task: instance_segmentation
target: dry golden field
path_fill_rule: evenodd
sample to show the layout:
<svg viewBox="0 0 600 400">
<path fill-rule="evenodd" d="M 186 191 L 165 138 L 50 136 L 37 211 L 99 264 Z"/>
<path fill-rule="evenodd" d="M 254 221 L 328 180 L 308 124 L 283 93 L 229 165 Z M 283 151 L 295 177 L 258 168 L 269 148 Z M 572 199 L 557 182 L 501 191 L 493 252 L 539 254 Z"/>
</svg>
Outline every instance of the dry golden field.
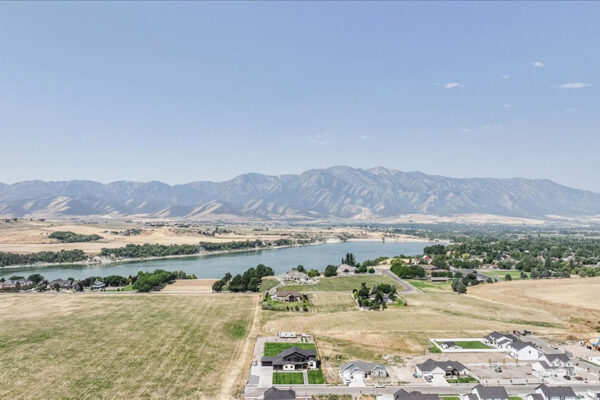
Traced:
<svg viewBox="0 0 600 400">
<path fill-rule="evenodd" d="M 0 398 L 9 399 L 42 398 L 46 399 L 183 398 L 224 399 L 237 397 L 246 378 L 249 353 L 255 337 L 246 337 L 251 333 L 254 318 L 259 316 L 258 295 L 142 295 L 22 294 L 18 295 L 0 295 L 0 350 L 2 354 L 0 373 Z"/>
<path fill-rule="evenodd" d="M 166 286 L 161 290 L 161 293 L 212 293 L 212 285 L 218 280 L 214 279 L 184 279 L 180 280 L 177 280 L 173 283 Z"/>
<path fill-rule="evenodd" d="M 201 241 L 210 242 L 220 242 L 254 240 L 275 240 L 283 238 L 315 238 L 324 239 L 338 235 L 349 234 L 359 238 L 370 239 L 381 239 L 381 234 L 370 232 L 364 232 L 357 228 L 316 228 L 312 227 L 274 228 L 254 230 L 253 226 L 229 226 L 225 228 L 228 232 L 212 236 L 202 235 L 199 231 L 211 231 L 215 226 L 192 226 L 185 228 L 170 226 L 155 227 L 139 222 L 105 222 L 92 224 L 80 222 L 66 221 L 38 221 L 20 220 L 16 222 L 0 222 L 0 252 L 28 253 L 42 251 L 52 251 L 80 249 L 89 254 L 98 254 L 103 247 L 108 248 L 122 247 L 128 244 L 196 244 Z M 70 231 L 80 234 L 98 234 L 103 238 L 94 242 L 72 243 L 62 243 L 48 237 L 53 231 Z M 113 231 L 122 231 L 133 228 L 142 228 L 142 234 L 127 236 L 113 234 Z M 409 237 L 398 235 L 405 239 Z"/>
</svg>

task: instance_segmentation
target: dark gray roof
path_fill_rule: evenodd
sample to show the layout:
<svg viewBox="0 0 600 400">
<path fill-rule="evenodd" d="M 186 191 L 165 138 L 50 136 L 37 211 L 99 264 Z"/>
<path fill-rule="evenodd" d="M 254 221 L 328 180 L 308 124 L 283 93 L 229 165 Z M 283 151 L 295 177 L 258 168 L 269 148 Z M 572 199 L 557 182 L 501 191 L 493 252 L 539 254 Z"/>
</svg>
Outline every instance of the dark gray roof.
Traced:
<svg viewBox="0 0 600 400">
<path fill-rule="evenodd" d="M 277 355 L 280 357 L 284 357 L 294 353 L 298 353 L 307 357 L 315 357 L 317 352 L 313 349 L 305 349 L 299 348 L 294 346 L 284 350 Z"/>
<path fill-rule="evenodd" d="M 266 400 L 295 400 L 296 398 L 295 391 L 288 389 L 286 390 L 274 388 L 276 387 L 271 387 L 264 392 L 263 399 Z"/>
<path fill-rule="evenodd" d="M 559 386 L 553 387 L 542 384 L 535 389 L 538 390 L 539 388 L 546 397 L 576 397 L 575 393 L 571 387 L 563 386 Z"/>
<path fill-rule="evenodd" d="M 552 360 L 558 359 L 564 362 L 569 362 L 570 360 L 569 356 L 565 353 L 544 353 L 544 356 L 550 361 L 554 361 Z"/>
<path fill-rule="evenodd" d="M 494 331 L 487 335 L 486 338 L 497 339 L 504 337 L 505 335 L 498 333 L 500 332 Z"/>
<path fill-rule="evenodd" d="M 537 393 L 533 393 L 528 395 L 531 396 L 531 400 L 544 400 L 543 396 L 541 394 Z"/>
<path fill-rule="evenodd" d="M 376 368 L 383 368 L 385 371 L 385 367 L 383 365 L 376 363 L 367 362 L 360 360 L 355 360 L 357 361 L 352 361 L 341 365 L 339 370 L 343 371 L 350 367 L 355 366 L 361 370 L 364 371 L 371 371 Z"/>
<path fill-rule="evenodd" d="M 480 399 L 490 399 L 509 398 L 508 394 L 505 388 L 501 386 L 484 386 L 480 384 L 480 385 L 475 386 L 474 390 L 475 389 L 479 395 Z"/>
<path fill-rule="evenodd" d="M 394 393 L 394 400 L 439 400 L 439 396 L 436 394 L 424 394 L 420 392 L 415 391 L 411 392 L 407 392 L 405 389 L 401 389 Z"/>
<path fill-rule="evenodd" d="M 456 361 L 436 361 L 431 359 L 427 359 L 424 363 L 416 365 L 422 371 L 431 371 L 438 367 L 444 370 L 451 368 L 461 371 L 467 368 L 461 363 Z"/>
<path fill-rule="evenodd" d="M 528 346 L 530 346 L 534 348 L 536 348 L 534 344 L 530 342 L 526 342 L 516 341 L 509 344 L 509 346 L 518 350 L 520 350 Z"/>
</svg>

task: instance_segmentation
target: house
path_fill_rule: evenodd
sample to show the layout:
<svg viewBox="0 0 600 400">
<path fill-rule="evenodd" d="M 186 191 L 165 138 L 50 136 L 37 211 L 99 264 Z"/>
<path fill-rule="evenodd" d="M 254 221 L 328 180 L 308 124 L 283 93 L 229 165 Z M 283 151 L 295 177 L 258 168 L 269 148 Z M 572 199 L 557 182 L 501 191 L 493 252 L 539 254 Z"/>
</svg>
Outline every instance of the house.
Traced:
<svg viewBox="0 0 600 400">
<path fill-rule="evenodd" d="M 571 387 L 561 386 L 552 387 L 542 384 L 535 389 L 535 394 L 541 395 L 541 399 L 536 399 L 537 396 L 534 396 L 530 399 L 530 395 L 527 396 L 527 400 L 577 400 L 577 396 Z"/>
<path fill-rule="evenodd" d="M 433 377 L 437 376 L 442 377 L 458 377 L 462 375 L 469 375 L 469 371 L 462 363 L 455 361 L 437 361 L 429 359 L 422 363 L 416 365 L 416 373 L 424 377 L 428 376 Z"/>
<path fill-rule="evenodd" d="M 491 346 L 498 347 L 498 342 L 503 341 L 507 341 L 512 342 L 517 340 L 516 337 L 510 334 L 504 334 L 494 331 L 489 334 L 483 338 L 483 342 L 488 345 Z"/>
<path fill-rule="evenodd" d="M 463 400 L 508 400 L 509 398 L 508 394 L 505 388 L 501 386 L 484 386 L 480 384 L 473 388 L 471 393 L 463 396 Z"/>
<path fill-rule="evenodd" d="M 274 387 L 271 387 L 265 391 L 263 395 L 263 400 L 295 400 L 296 398 L 295 391 L 290 389 L 278 389 Z"/>
<path fill-rule="evenodd" d="M 337 269 L 337 274 L 339 275 L 343 275 L 352 274 L 356 273 L 357 268 L 356 267 L 345 264 L 341 264 Z"/>
<path fill-rule="evenodd" d="M 318 362 L 316 358 L 316 351 L 313 349 L 302 349 L 294 346 L 283 351 L 275 356 L 263 357 L 261 360 L 261 366 L 272 366 L 274 370 L 280 370 L 289 371 L 307 369 L 314 369 L 318 368 Z"/>
<path fill-rule="evenodd" d="M 592 350 L 600 351 L 600 337 L 593 339 L 589 339 L 584 342 L 584 346 L 589 349 Z"/>
<path fill-rule="evenodd" d="M 354 377 L 360 376 L 364 378 L 373 377 L 387 377 L 388 375 L 387 370 L 381 364 L 362 361 L 361 360 L 357 360 L 348 363 L 342 364 L 339 369 L 339 374 L 342 379 L 346 382 L 350 382 Z"/>
<path fill-rule="evenodd" d="M 293 302 L 301 300 L 302 296 L 304 296 L 300 293 L 295 291 L 280 291 L 282 292 L 278 292 L 274 300 L 284 301 L 289 302 Z"/>
<path fill-rule="evenodd" d="M 20 279 L 16 280 L 7 280 L 1 283 L 0 284 L 0 288 L 3 289 L 26 289 L 34 286 L 33 282 L 27 279 Z"/>
<path fill-rule="evenodd" d="M 566 353 L 555 353 L 557 354 L 542 353 L 539 360 L 532 365 L 535 374 L 540 377 L 561 376 L 569 375 L 570 376 L 574 375 L 574 367 L 572 362 Z"/>
<path fill-rule="evenodd" d="M 106 284 L 100 281 L 96 280 L 91 286 L 92 290 L 105 290 Z"/>
<path fill-rule="evenodd" d="M 292 271 L 285 273 L 279 275 L 279 278 L 284 281 L 308 282 L 310 280 L 309 276 L 305 273 L 296 270 L 292 270 Z"/>
<path fill-rule="evenodd" d="M 509 343 L 506 347 L 510 356 L 520 361 L 527 361 L 538 360 L 540 356 L 540 353 L 533 343 L 527 342 L 517 341 Z"/>
<path fill-rule="evenodd" d="M 442 349 L 447 349 L 445 350 L 452 349 L 457 349 L 458 347 L 454 341 L 443 341 L 445 342 L 440 342 L 439 344 Z"/>
<path fill-rule="evenodd" d="M 424 394 L 417 391 L 409 392 L 403 389 L 396 391 L 393 396 L 393 400 L 439 400 L 439 396 L 436 394 Z"/>
</svg>

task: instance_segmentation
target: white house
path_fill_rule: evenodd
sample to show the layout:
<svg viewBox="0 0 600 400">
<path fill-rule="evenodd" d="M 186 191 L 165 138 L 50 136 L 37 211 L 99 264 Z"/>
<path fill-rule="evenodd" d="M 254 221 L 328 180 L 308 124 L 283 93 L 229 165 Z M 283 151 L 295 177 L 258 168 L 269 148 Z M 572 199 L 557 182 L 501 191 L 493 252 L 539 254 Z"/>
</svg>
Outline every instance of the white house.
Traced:
<svg viewBox="0 0 600 400">
<path fill-rule="evenodd" d="M 339 275 L 343 275 L 352 274 L 356 273 L 357 268 L 346 264 L 341 264 L 337 269 L 337 274 Z"/>
<path fill-rule="evenodd" d="M 431 377 L 456 377 L 465 375 L 469 375 L 469 371 L 462 363 L 455 361 L 437 361 L 429 359 L 423 363 L 417 364 L 415 369 L 417 374 L 424 377 L 430 376 Z"/>
<path fill-rule="evenodd" d="M 544 377 L 574 375 L 574 367 L 572 362 L 566 353 L 560 353 L 554 354 L 542 353 L 540 359 L 532 365 L 535 374 L 539 377 Z"/>
<path fill-rule="evenodd" d="M 381 364 L 362 361 L 360 360 L 356 360 L 341 365 L 339 370 L 339 374 L 342 379 L 346 382 L 350 382 L 354 378 L 360 377 L 364 378 L 373 377 L 387 377 L 388 375 L 387 370 Z"/>
<path fill-rule="evenodd" d="M 577 400 L 577 396 L 571 387 L 561 386 L 553 387 L 542 384 L 535 389 L 535 393 L 531 394 L 527 396 L 527 400 Z"/>
<path fill-rule="evenodd" d="M 489 346 L 499 347 L 501 345 L 505 345 L 512 342 L 517 341 L 516 337 L 510 334 L 504 334 L 494 331 L 489 334 L 483 338 L 483 342 Z"/>
<path fill-rule="evenodd" d="M 520 361 L 531 361 L 538 360 L 540 356 L 539 351 L 532 343 L 528 342 L 515 341 L 505 346 L 510 356 Z"/>
</svg>

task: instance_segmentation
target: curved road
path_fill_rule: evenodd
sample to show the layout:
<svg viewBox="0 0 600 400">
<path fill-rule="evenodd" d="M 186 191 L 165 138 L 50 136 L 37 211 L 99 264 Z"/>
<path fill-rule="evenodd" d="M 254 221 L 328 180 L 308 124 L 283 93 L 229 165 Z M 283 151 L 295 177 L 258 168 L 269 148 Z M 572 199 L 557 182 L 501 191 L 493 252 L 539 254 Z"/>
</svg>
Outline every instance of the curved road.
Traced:
<svg viewBox="0 0 600 400">
<path fill-rule="evenodd" d="M 392 272 L 391 272 L 389 268 L 379 268 L 382 274 L 387 276 L 402 285 L 404 289 L 401 293 L 407 294 L 414 293 L 418 293 L 422 294 L 423 292 L 419 289 L 402 279 Z"/>
</svg>

